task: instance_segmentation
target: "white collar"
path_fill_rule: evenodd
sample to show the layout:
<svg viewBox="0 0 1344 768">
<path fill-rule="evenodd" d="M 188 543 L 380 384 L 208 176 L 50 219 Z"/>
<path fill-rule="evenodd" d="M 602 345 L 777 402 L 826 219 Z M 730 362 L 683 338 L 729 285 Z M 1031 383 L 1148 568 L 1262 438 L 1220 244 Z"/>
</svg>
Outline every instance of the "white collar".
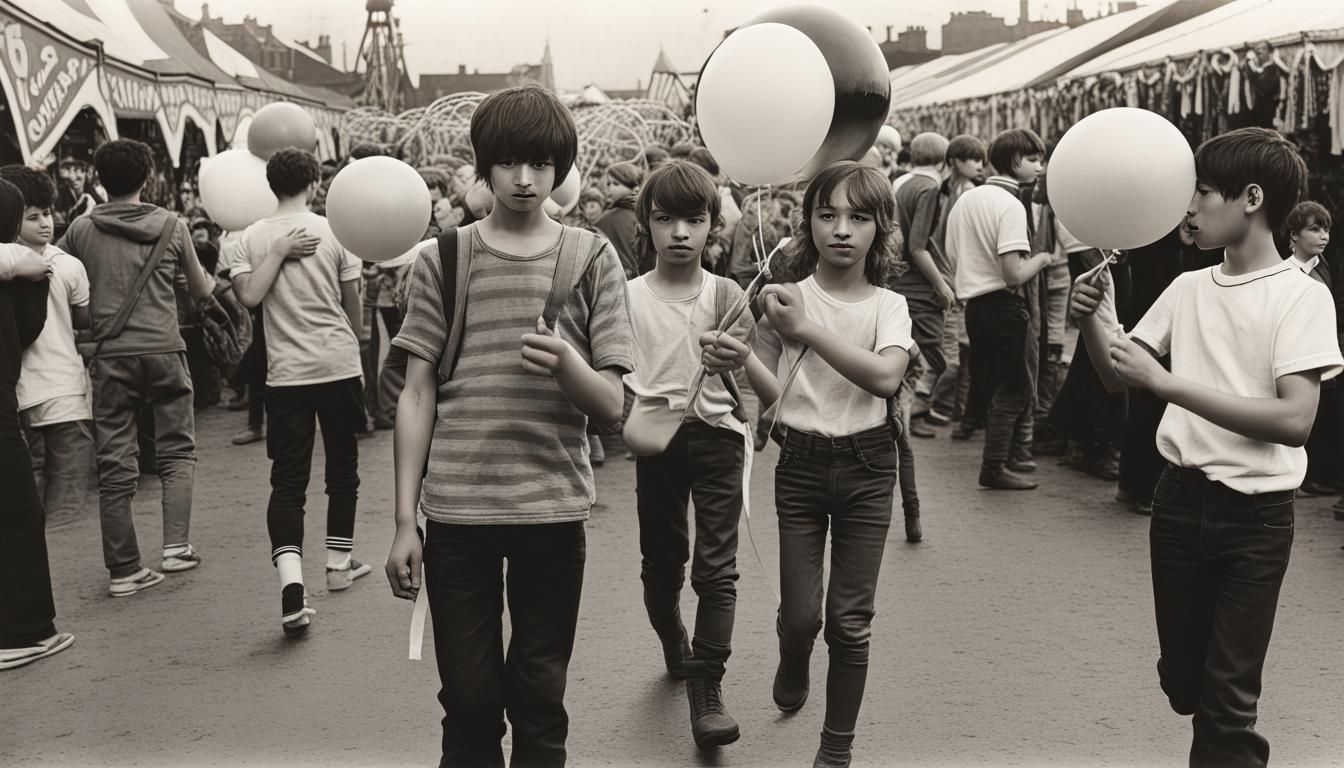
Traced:
<svg viewBox="0 0 1344 768">
<path fill-rule="evenodd" d="M 1305 274 L 1310 274 L 1318 264 L 1320 259 L 1319 255 L 1315 255 L 1308 261 L 1303 261 L 1294 254 L 1291 258 L 1294 264 L 1300 268 Z"/>
</svg>

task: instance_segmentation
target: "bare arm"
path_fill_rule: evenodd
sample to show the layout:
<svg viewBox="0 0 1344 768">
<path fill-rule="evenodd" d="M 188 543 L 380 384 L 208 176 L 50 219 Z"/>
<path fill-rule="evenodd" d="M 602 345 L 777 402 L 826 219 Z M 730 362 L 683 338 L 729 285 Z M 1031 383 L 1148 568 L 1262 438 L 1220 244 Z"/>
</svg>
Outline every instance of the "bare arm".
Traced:
<svg viewBox="0 0 1344 768">
<path fill-rule="evenodd" d="M 845 378 L 874 396 L 885 399 L 895 394 L 903 378 L 910 359 L 908 351 L 896 347 L 889 347 L 878 353 L 862 348 L 843 339 L 818 324 L 809 322 L 798 338 Z"/>
<path fill-rule="evenodd" d="M 915 249 L 911 248 L 911 255 L 914 265 L 933 287 L 943 301 L 945 307 L 949 307 L 955 300 L 955 292 L 945 279 L 943 275 L 936 265 L 929 251 L 924 248 Z"/>
<path fill-rule="evenodd" d="M 545 326 L 543 319 L 538 318 L 536 332 L 523 336 L 522 365 L 527 372 L 538 375 L 549 375 L 553 377 L 570 403 L 594 421 L 599 428 L 610 428 L 622 419 L 624 396 L 620 373 L 616 369 L 605 368 L 598 372 L 587 364 L 570 345 Z"/>
<path fill-rule="evenodd" d="M 1027 258 L 1024 250 L 1001 255 L 1000 260 L 1001 273 L 1006 284 L 1010 287 L 1019 286 L 1034 277 L 1044 268 L 1048 265 L 1052 258 L 1052 254 L 1046 253 L 1039 253 Z"/>
<path fill-rule="evenodd" d="M 360 280 L 354 280 L 344 281 L 340 283 L 342 306 L 354 332 L 358 337 L 362 326 L 362 299 L 360 291 Z"/>
<path fill-rule="evenodd" d="M 232 279 L 233 286 L 236 296 L 243 305 L 250 309 L 260 305 L 265 296 L 270 290 L 286 259 L 291 257 L 300 258 L 312 255 L 320 242 L 319 238 L 306 235 L 300 230 L 293 230 L 284 237 L 275 239 L 261 265 L 251 272 L 235 273 Z"/>
<path fill-rule="evenodd" d="M 437 373 L 435 365 L 414 355 L 408 355 L 405 385 L 399 398 L 396 410 L 394 436 L 394 514 L 396 530 L 385 570 L 394 595 L 404 599 L 414 599 L 420 589 L 422 546 L 416 528 L 416 515 L 425 465 L 429 452 L 436 416 Z"/>
</svg>

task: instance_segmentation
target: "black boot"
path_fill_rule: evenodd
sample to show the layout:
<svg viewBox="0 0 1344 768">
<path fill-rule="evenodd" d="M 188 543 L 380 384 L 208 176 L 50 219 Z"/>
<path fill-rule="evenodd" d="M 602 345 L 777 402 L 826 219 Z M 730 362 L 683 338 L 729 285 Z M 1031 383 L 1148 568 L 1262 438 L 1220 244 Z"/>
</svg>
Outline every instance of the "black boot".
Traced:
<svg viewBox="0 0 1344 768">
<path fill-rule="evenodd" d="M 787 652 L 781 646 L 780 653 L 780 660 L 773 686 L 773 696 L 776 706 L 783 712 L 790 713 L 798 711 L 805 703 L 808 697 L 810 685 L 809 674 L 810 654 L 796 654 Z"/>
<path fill-rule="evenodd" d="M 684 664 L 692 733 L 695 742 L 700 749 L 710 749 L 729 744 L 739 740 L 740 732 L 737 722 L 727 713 L 722 699 L 721 682 L 724 670 L 722 663 L 689 659 Z"/>
<path fill-rule="evenodd" d="M 691 647 L 686 630 L 678 618 L 677 622 L 674 628 L 670 630 L 657 630 L 662 647 L 666 668 L 670 676 L 675 679 L 682 679 L 686 678 L 685 663 L 691 656 Z"/>
<path fill-rule="evenodd" d="M 813 768 L 846 768 L 850 767 L 854 735 L 853 731 L 846 733 L 836 733 L 823 726 L 820 741 L 820 746 L 814 759 Z"/>
<path fill-rule="evenodd" d="M 919 512 L 915 511 L 912 513 L 907 512 L 904 517 L 905 521 L 905 532 L 907 542 L 916 543 L 922 541 L 922 531 Z"/>
</svg>

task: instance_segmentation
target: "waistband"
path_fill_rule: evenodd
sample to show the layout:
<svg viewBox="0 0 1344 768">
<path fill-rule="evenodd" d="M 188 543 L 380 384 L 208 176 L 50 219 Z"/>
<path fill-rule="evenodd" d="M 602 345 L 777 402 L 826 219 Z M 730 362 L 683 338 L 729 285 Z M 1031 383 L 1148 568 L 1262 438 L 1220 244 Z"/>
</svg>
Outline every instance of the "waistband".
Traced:
<svg viewBox="0 0 1344 768">
<path fill-rule="evenodd" d="M 1295 501 L 1296 490 L 1273 491 L 1256 494 L 1241 493 L 1219 481 L 1210 479 L 1201 469 L 1181 466 L 1168 462 L 1166 470 L 1174 475 L 1181 487 L 1200 492 L 1203 496 L 1224 506 L 1252 508 L 1258 508 Z"/>
<path fill-rule="evenodd" d="M 832 437 L 816 435 L 792 428 L 786 428 L 781 451 L 792 450 L 805 455 L 820 457 L 853 455 L 861 456 L 866 452 L 872 452 L 882 450 L 894 450 L 894 443 L 890 427 L 885 424 L 870 429 L 844 436 Z"/>
</svg>

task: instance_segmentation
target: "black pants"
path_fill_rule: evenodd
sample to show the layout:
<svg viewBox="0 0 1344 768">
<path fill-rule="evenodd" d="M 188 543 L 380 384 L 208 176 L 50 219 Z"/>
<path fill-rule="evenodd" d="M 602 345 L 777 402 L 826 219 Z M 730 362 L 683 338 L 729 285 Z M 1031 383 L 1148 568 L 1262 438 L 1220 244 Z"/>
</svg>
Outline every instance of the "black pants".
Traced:
<svg viewBox="0 0 1344 768">
<path fill-rule="evenodd" d="M 987 418 L 983 463 L 990 466 L 1002 465 L 1008 461 L 1012 447 L 1025 439 L 1023 420 L 1030 405 L 1029 381 L 1026 346 L 1036 341 L 1029 340 L 1030 308 L 1023 297 L 1004 289 L 970 299 L 967 304 L 966 319 L 971 358 L 971 386 L 967 410 L 969 414 Z"/>
<path fill-rule="evenodd" d="M 436 659 L 442 686 L 438 698 L 444 710 L 441 768 L 503 767 L 502 743 L 505 713 L 513 727 L 512 766 L 564 766 L 569 718 L 564 707 L 567 670 L 574 643 L 586 552 L 584 527 L 582 522 L 530 525 L 449 525 L 428 521 L 424 560 L 427 593 L 433 622 Z M 506 594 L 512 628 L 507 654 L 503 646 L 502 616 Z"/>
<path fill-rule="evenodd" d="M 232 374 L 229 381 L 233 387 L 240 389 L 245 385 L 249 387 L 249 409 L 248 424 L 251 429 L 260 430 L 263 424 L 264 410 L 264 392 L 268 366 L 264 327 L 264 315 L 260 306 L 251 310 L 252 326 L 252 337 L 250 343 Z"/>
<path fill-rule="evenodd" d="M 272 461 L 271 480 L 272 491 L 266 513 L 273 559 L 284 552 L 302 553 L 306 493 L 310 477 L 316 427 L 320 422 L 325 454 L 325 488 L 328 498 L 326 547 L 333 550 L 351 551 L 359 485 L 357 433 L 363 418 L 362 389 L 359 377 L 320 384 L 266 388 L 265 401 L 268 421 L 267 452 Z"/>
<path fill-rule="evenodd" d="M 1054 403 L 1050 417 L 1055 432 L 1079 444 L 1088 456 L 1101 455 L 1122 442 L 1127 414 L 1127 396 L 1126 392 L 1108 393 L 1095 369 L 1081 333 L 1076 342 L 1074 354 L 1064 381 Z M 1085 251 L 1069 255 L 1070 276 L 1075 280 L 1089 269 L 1099 263 L 1100 253 L 1095 251 Z M 1120 284 L 1118 276 L 1125 273 L 1117 268 L 1112 274 L 1117 277 L 1117 302 L 1119 302 Z"/>
<path fill-rule="evenodd" d="M 645 606 L 651 623 L 660 636 L 678 637 L 681 629 L 679 601 L 687 560 L 691 559 L 687 505 L 693 500 L 695 511 L 695 546 L 691 569 L 691 585 L 699 599 L 692 646 L 695 658 L 722 663 L 730 655 L 736 600 L 738 525 L 742 507 L 743 437 L 738 433 L 693 420 L 683 425 L 663 453 L 636 459 L 637 499 Z"/>
<path fill-rule="evenodd" d="M 17 413 L 0 414 L 0 488 L 4 489 L 4 501 L 0 503 L 0 647 L 20 647 L 32 644 L 56 634 L 54 623 L 55 611 L 51 585 L 45 531 L 45 515 L 35 484 L 29 451 L 19 431 Z"/>
<path fill-rule="evenodd" d="M 1127 416 L 1125 421 L 1119 468 L 1119 488 L 1141 503 L 1150 501 L 1157 483 L 1167 463 L 1156 448 L 1156 435 L 1167 404 L 1150 391 L 1142 389 L 1130 389 L 1128 393 Z"/>
<path fill-rule="evenodd" d="M 1336 379 L 1321 384 L 1318 408 L 1312 431 L 1306 445 L 1309 463 L 1307 477 L 1318 482 L 1337 483 L 1344 477 L 1344 389 L 1339 386 Z"/>
<path fill-rule="evenodd" d="M 1150 538 L 1154 598 L 1161 655 L 1158 668 L 1161 685 L 1177 714 L 1194 714 L 1190 766 L 1266 766 L 1269 753 L 1269 742 L 1254 730 L 1263 666 L 1273 626 L 1279 593 L 1289 560 L 1294 530 L 1294 490 L 1246 496 L 1205 477 L 1201 471 L 1167 466 L 1155 491 Z"/>
<path fill-rule="evenodd" d="M 780 540 L 781 601 L 777 623 L 781 654 L 810 655 L 818 630 L 823 627 L 830 658 L 827 676 L 825 726 L 836 732 L 854 731 L 865 688 L 876 588 L 892 512 L 897 459 L 889 427 L 884 426 L 836 439 L 787 430 L 775 475 L 775 492 Z M 830 573 L 823 600 L 823 565 L 829 528 L 831 546 Z"/>
</svg>

